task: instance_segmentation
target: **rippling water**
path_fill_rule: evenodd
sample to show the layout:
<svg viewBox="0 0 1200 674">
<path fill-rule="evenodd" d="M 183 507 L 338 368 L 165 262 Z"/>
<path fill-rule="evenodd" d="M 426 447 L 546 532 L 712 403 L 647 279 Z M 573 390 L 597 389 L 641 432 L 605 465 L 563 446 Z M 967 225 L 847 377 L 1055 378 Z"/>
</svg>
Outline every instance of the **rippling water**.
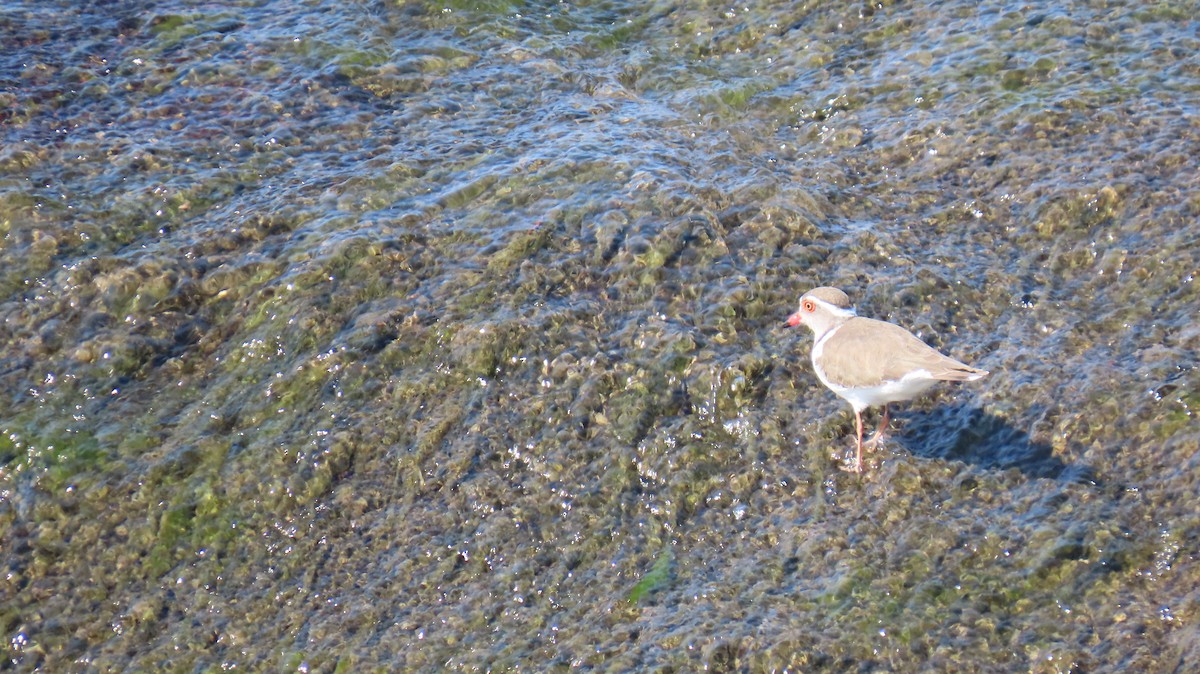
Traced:
<svg viewBox="0 0 1200 674">
<path fill-rule="evenodd" d="M 856 3 L 392 2 L 0 2 L 0 431 L 0 621 L 6 665 L 21 671 L 698 671 L 1189 671 L 1200 658 L 1197 376 L 1200 183 L 1196 3 Z M 982 383 L 945 388 L 899 412 L 898 430 L 859 478 L 837 468 L 852 447 L 853 416 L 810 372 L 807 337 L 780 327 L 801 292 L 817 284 L 844 287 L 864 314 L 902 323 L 945 352 L 992 372 Z"/>
</svg>

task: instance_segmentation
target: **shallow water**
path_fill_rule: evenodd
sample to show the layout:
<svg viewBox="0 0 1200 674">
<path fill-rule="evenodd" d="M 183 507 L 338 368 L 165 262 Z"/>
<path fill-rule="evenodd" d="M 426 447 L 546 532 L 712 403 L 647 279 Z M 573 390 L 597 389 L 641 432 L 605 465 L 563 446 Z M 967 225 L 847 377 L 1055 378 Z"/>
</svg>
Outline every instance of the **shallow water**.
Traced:
<svg viewBox="0 0 1200 674">
<path fill-rule="evenodd" d="M 0 3 L 0 383 L 8 394 L 0 405 L 0 623 L 7 665 L 18 671 L 695 671 L 1191 671 L 1198 659 L 1197 486 L 1199 194 L 1195 4 L 1078 2 L 1046 11 L 1008 3 L 750 5 L 259 1 L 235 3 Z M 852 447 L 853 415 L 810 372 L 807 336 L 780 327 L 801 292 L 820 283 L 846 288 L 863 314 L 895 321 L 991 376 L 908 404 L 862 478 L 837 469 Z"/>
</svg>

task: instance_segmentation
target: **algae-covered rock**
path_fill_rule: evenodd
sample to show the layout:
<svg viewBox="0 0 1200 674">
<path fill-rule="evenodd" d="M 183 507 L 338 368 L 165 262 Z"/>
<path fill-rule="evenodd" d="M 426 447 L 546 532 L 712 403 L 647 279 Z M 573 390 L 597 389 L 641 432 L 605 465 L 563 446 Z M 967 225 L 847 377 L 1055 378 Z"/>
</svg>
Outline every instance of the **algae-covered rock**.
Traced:
<svg viewBox="0 0 1200 674">
<path fill-rule="evenodd" d="M 545 4 L 453 1 L 334 6 L 276 3 L 204 13 L 117 3 L 12 7 L 1 23 L 0 71 L 13 74 L 0 96 L 0 529 L 0 621 L 6 666 L 17 671 L 520 671 L 1174 671 L 1195 657 L 1196 566 L 1197 340 L 1195 127 L 1187 106 L 1196 44 L 1183 8 L 1073 4 L 1052 10 L 966 4 Z M 932 344 L 993 372 L 980 387 L 946 388 L 894 411 L 895 425 L 859 477 L 836 468 L 853 445 L 853 415 L 812 374 L 807 338 L 782 326 L 801 292 L 817 285 L 845 286 L 863 314 L 907 325 Z"/>
</svg>

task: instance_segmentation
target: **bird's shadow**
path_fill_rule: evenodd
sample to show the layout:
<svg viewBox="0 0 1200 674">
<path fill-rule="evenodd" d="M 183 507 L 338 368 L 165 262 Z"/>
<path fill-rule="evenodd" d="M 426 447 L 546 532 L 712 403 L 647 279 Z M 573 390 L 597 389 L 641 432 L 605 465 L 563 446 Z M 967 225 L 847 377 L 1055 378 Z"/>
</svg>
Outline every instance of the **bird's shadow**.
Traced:
<svg viewBox="0 0 1200 674">
<path fill-rule="evenodd" d="M 1065 463 L 1055 455 L 1050 445 L 1035 440 L 1027 433 L 1002 418 L 970 405 L 938 405 L 932 409 L 905 411 L 895 416 L 901 421 L 901 430 L 893 438 L 914 456 L 959 461 L 988 470 L 1016 468 L 1027 476 L 1080 483 L 1095 483 L 1094 473 L 1089 467 L 1074 463 Z"/>
</svg>

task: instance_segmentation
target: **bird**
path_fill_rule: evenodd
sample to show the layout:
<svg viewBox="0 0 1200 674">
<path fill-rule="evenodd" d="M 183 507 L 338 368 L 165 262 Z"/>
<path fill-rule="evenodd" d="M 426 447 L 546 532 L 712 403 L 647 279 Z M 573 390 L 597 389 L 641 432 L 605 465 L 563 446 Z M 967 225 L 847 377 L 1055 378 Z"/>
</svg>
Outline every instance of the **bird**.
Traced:
<svg viewBox="0 0 1200 674">
<path fill-rule="evenodd" d="M 857 435 L 855 461 L 847 470 L 862 473 L 863 428 L 862 414 L 867 408 L 883 406 L 882 419 L 878 430 L 866 444 L 875 445 L 883 436 L 889 423 L 888 404 L 914 399 L 940 381 L 976 381 L 990 372 L 964 364 L 941 353 L 901 326 L 879 320 L 858 316 L 846 293 L 835 287 L 819 287 L 802 294 L 797 311 L 787 318 L 789 327 L 805 326 L 812 331 L 814 338 L 811 356 L 814 371 L 824 386 L 849 403 L 854 410 Z"/>
</svg>

